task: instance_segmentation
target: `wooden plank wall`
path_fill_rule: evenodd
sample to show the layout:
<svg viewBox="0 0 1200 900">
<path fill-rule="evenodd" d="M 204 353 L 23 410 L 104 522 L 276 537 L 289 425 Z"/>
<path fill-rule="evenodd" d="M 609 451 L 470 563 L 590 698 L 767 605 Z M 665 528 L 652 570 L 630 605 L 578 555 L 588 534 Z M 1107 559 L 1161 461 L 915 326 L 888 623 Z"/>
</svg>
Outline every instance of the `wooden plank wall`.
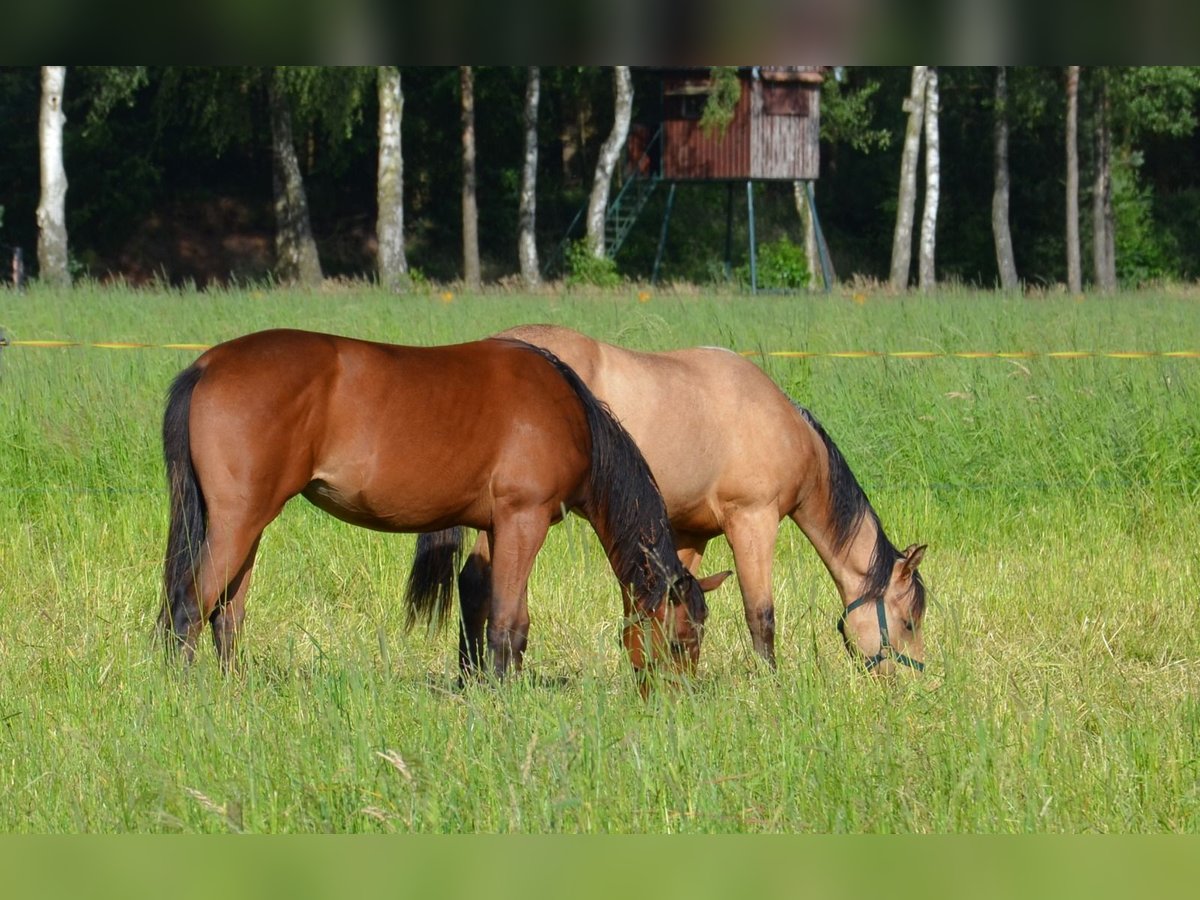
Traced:
<svg viewBox="0 0 1200 900">
<path fill-rule="evenodd" d="M 711 136 L 705 134 L 697 120 L 667 120 L 664 124 L 663 177 L 670 179 L 686 180 L 697 179 L 744 179 L 750 168 L 750 92 L 743 90 L 733 120 L 723 134 L 715 131 Z"/>
<path fill-rule="evenodd" d="M 697 119 L 668 118 L 663 124 L 662 176 L 671 180 L 742 180 L 751 179 L 796 180 L 817 179 L 819 171 L 819 86 L 810 84 L 788 83 L 766 83 L 757 79 L 746 79 L 733 120 L 723 133 L 704 134 Z M 770 103 L 764 104 L 764 94 L 767 90 L 777 92 Z"/>
<path fill-rule="evenodd" d="M 751 87 L 750 132 L 750 158 L 749 177 L 755 179 L 801 180 L 817 179 L 819 171 L 819 98 L 815 89 L 797 85 L 787 85 L 788 91 L 802 91 L 810 95 L 801 106 L 806 109 L 806 115 L 771 115 L 764 111 L 764 91 L 773 87 L 756 80 Z"/>
</svg>

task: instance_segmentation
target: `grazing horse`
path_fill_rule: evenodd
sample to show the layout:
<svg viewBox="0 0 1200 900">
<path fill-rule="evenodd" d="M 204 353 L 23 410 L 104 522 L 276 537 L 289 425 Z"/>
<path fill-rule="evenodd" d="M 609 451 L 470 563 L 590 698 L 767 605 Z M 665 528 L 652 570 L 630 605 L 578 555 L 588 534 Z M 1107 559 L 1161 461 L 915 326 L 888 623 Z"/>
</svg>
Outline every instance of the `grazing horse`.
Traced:
<svg viewBox="0 0 1200 900">
<path fill-rule="evenodd" d="M 697 573 L 709 539 L 724 533 L 731 547 L 754 649 L 774 667 L 776 630 L 771 573 L 779 522 L 789 516 L 809 539 L 834 580 L 844 608 L 837 624 L 849 651 L 859 654 L 869 670 L 878 673 L 893 672 L 898 664 L 923 669 L 924 646 L 920 630 L 925 610 L 925 588 L 917 569 L 926 547 L 913 545 L 901 552 L 889 541 L 873 508 L 836 445 L 816 419 L 782 392 L 757 366 L 728 349 L 698 348 L 659 353 L 636 352 L 597 341 L 569 329 L 549 324 L 513 327 L 499 335 L 544 347 L 572 367 L 629 431 L 649 463 L 664 498 L 683 564 Z M 495 552 L 486 534 L 481 534 L 460 575 L 460 601 L 468 623 L 487 602 L 489 572 L 494 585 Z"/>
<path fill-rule="evenodd" d="M 487 535 L 491 552 L 492 593 L 486 645 L 497 676 L 520 667 L 529 627 L 525 585 L 548 528 L 567 509 L 579 510 L 593 526 L 622 585 L 626 609 L 625 644 L 638 673 L 661 658 L 686 671 L 697 662 L 706 610 L 702 583 L 680 564 L 663 502 L 645 462 L 629 436 L 569 368 L 543 349 L 512 340 L 489 340 L 444 347 L 406 347 L 292 330 L 254 333 L 214 347 L 178 376 L 170 388 L 162 427 L 170 493 L 170 513 L 160 630 L 169 645 L 192 659 L 200 630 L 210 622 L 219 659 L 230 666 L 243 617 L 250 574 L 263 530 L 297 493 L 331 515 L 355 525 L 390 532 L 417 532 L 469 525 Z"/>
</svg>

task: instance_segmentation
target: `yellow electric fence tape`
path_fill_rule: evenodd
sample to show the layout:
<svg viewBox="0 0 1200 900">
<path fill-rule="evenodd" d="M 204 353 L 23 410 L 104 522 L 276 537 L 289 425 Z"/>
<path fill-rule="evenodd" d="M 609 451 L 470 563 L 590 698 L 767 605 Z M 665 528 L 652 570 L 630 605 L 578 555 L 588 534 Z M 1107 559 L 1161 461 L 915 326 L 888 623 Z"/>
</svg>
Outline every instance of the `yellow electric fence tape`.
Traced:
<svg viewBox="0 0 1200 900">
<path fill-rule="evenodd" d="M 1126 359 L 1183 358 L 1195 359 L 1200 358 L 1200 351 L 1082 351 L 1070 350 L 1045 352 L 1031 351 L 953 351 L 949 352 L 927 351 L 849 351 L 827 352 L 801 351 L 743 351 L 742 356 L 765 356 L 779 358 L 824 358 L 847 359 L 888 358 L 914 360 L 945 359 L 1031 359 L 1042 357 L 1067 360 L 1094 358 Z"/>
<path fill-rule="evenodd" d="M 742 351 L 741 355 L 804 359 L 828 358 L 835 359 L 862 359 L 885 358 L 912 360 L 947 359 L 1033 359 L 1041 357 L 1064 360 L 1103 358 L 1128 360 L 1160 358 L 1179 359 L 1200 359 L 1200 351 L 1185 350 L 1175 351 L 1104 351 L 1070 350 L 1041 352 L 1037 351 L 829 351 L 778 350 L 774 351 Z M 20 340 L 0 338 L 0 347 L 127 349 L 158 349 L 200 351 L 208 349 L 211 344 L 182 342 L 161 344 L 119 341 L 92 342 L 65 340 Z"/>
<path fill-rule="evenodd" d="M 90 342 L 63 340 L 8 340 L 0 339 L 0 346 L 43 348 L 88 348 L 111 349 L 170 349 L 196 351 L 206 350 L 212 345 L 204 343 L 177 343 L 155 344 L 118 341 Z"/>
</svg>

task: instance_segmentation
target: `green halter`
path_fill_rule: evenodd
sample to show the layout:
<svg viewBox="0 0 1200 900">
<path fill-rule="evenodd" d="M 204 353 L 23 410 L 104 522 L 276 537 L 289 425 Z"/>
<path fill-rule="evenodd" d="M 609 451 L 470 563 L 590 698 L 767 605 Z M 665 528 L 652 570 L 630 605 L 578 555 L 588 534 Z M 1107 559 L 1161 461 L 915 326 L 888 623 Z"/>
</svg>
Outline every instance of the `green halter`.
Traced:
<svg viewBox="0 0 1200 900">
<path fill-rule="evenodd" d="M 856 609 L 870 602 L 876 603 L 881 643 L 879 651 L 873 656 L 866 659 L 865 664 L 867 671 L 871 671 L 886 659 L 891 658 L 894 662 L 908 666 L 918 671 L 924 671 L 924 664 L 899 651 L 890 644 L 883 597 L 871 598 L 864 595 L 846 606 L 837 622 L 837 628 L 845 640 L 845 623 L 849 614 Z"/>
</svg>

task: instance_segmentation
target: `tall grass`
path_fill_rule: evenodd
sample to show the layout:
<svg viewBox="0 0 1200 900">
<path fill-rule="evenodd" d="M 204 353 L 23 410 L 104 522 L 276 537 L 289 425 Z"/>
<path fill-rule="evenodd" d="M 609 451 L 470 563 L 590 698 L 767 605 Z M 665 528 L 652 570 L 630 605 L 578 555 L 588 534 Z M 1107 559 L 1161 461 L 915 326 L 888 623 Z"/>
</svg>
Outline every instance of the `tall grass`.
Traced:
<svg viewBox="0 0 1200 900">
<path fill-rule="evenodd" d="M 454 634 L 405 633 L 401 599 L 414 539 L 351 529 L 297 500 L 265 534 L 249 600 L 243 673 L 222 678 L 207 645 L 190 671 L 167 669 L 149 638 L 159 599 L 166 507 L 158 434 L 165 385 L 195 354 L 188 351 L 6 348 L 0 359 L 0 829 L 7 831 L 1195 831 L 1200 825 L 1200 731 L 1197 512 L 1200 361 L 1191 359 L 756 359 L 824 423 L 846 455 L 896 544 L 929 541 L 928 674 L 886 687 L 869 680 L 845 657 L 833 627 L 838 601 L 822 565 L 794 527 L 781 527 L 775 571 L 781 668 L 773 675 L 755 663 L 733 583 L 715 596 L 699 677 L 683 691 L 638 701 L 618 645 L 619 590 L 586 523 L 572 519 L 553 530 L 531 578 L 532 633 L 526 675 L 503 685 L 455 689 Z M 0 321 L 12 337 L 212 343 L 257 328 L 287 324 L 422 345 L 471 339 L 523 321 L 556 321 L 639 348 L 721 343 L 743 351 L 1200 350 L 1197 297 L 1158 294 L 1034 299 L 958 293 L 927 297 L 796 297 L 576 296 L 392 297 L 370 291 L 149 293 L 87 288 L 70 293 L 0 294 Z M 712 542 L 705 571 L 731 565 L 724 542 Z"/>
</svg>

